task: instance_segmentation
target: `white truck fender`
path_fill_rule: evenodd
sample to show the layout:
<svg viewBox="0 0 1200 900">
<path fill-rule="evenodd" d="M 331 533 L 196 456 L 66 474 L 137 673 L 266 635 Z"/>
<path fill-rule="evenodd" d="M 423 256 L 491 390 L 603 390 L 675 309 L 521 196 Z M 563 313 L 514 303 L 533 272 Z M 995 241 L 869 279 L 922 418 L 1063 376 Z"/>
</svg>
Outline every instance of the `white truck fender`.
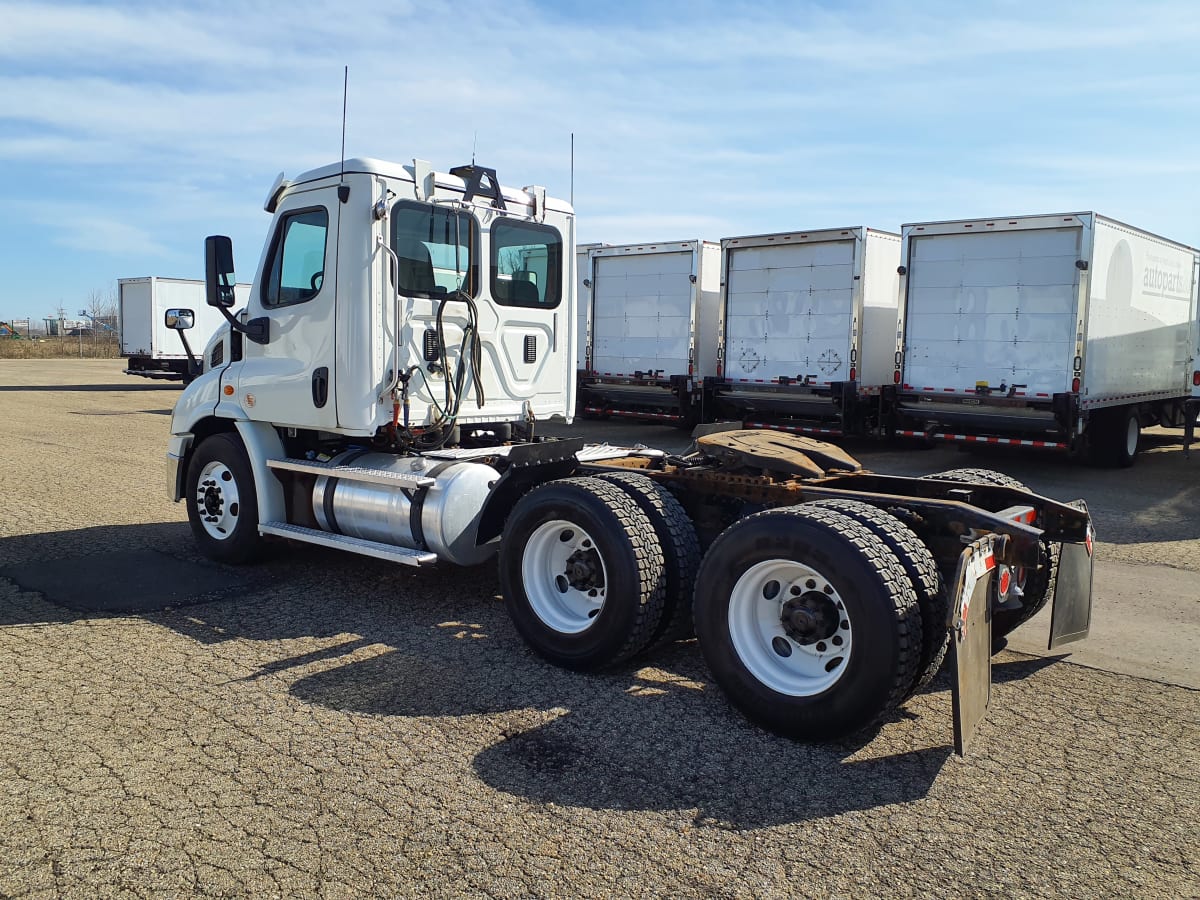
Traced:
<svg viewBox="0 0 1200 900">
<path fill-rule="evenodd" d="M 278 434 L 272 426 L 266 423 L 239 419 L 235 421 L 237 431 L 244 445 L 254 478 L 257 494 L 259 523 L 286 521 L 286 510 L 282 485 L 267 466 L 267 459 L 285 459 L 286 454 Z"/>
</svg>

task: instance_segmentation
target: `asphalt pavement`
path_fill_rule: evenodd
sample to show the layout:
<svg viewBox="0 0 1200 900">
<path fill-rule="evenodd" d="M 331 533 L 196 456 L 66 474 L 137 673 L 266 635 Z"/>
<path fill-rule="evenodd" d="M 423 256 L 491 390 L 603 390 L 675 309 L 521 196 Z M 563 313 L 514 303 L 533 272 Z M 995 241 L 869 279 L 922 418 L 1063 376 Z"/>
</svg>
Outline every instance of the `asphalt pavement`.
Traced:
<svg viewBox="0 0 1200 900">
<path fill-rule="evenodd" d="M 1185 461 L 1172 434 L 1151 435 L 1150 450 L 1132 471 L 1110 472 L 1042 458 L 852 446 L 873 469 L 917 473 L 970 465 L 1001 469 L 1054 497 L 1088 499 L 1100 532 L 1095 639 L 1117 651 L 1065 657 L 1005 651 L 996 657 L 993 705 L 969 757 L 951 755 L 949 688 L 944 676 L 871 734 L 837 745 L 800 745 L 745 723 L 712 684 L 694 643 L 682 643 L 602 676 L 571 674 L 543 663 L 521 644 L 499 600 L 493 565 L 419 572 L 311 547 L 280 546 L 263 564 L 233 570 L 198 557 L 181 507 L 166 500 L 163 455 L 177 389 L 122 376 L 119 361 L 4 362 L 0 362 L 0 816 L 0 897 L 357 896 L 1200 897 L 1200 704 L 1194 659 L 1200 558 L 1200 460 Z M 645 444 L 688 440 L 677 432 L 649 426 L 636 432 Z M 141 613 L 112 612 L 123 590 L 147 602 Z M 624 443 L 627 429 L 569 425 Z"/>
</svg>

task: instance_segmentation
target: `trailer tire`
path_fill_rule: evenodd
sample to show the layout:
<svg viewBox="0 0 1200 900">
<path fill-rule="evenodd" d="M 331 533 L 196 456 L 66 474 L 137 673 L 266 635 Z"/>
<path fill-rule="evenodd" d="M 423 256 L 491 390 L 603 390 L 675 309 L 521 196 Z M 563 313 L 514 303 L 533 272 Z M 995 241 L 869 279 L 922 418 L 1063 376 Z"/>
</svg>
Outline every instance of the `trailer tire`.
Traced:
<svg viewBox="0 0 1200 900">
<path fill-rule="evenodd" d="M 832 509 L 850 517 L 879 537 L 896 556 L 914 588 L 920 616 L 922 640 L 914 679 L 905 696 L 905 700 L 930 683 L 940 670 L 949 647 L 949 619 L 948 600 L 943 579 L 932 553 L 911 528 L 889 513 L 867 503 L 853 500 L 830 499 L 812 502 L 810 506 Z"/>
<path fill-rule="evenodd" d="M 665 588 L 663 614 L 649 646 L 653 646 L 694 637 L 692 603 L 696 574 L 700 564 L 701 555 L 699 542 L 695 527 L 682 505 L 670 491 L 650 478 L 633 472 L 612 472 L 595 476 L 602 480 L 615 484 L 633 499 L 649 519 L 662 547 L 665 570 Z"/>
<path fill-rule="evenodd" d="M 188 465 L 185 486 L 186 505 L 191 529 L 201 552 L 210 559 L 227 564 L 248 563 L 262 554 L 263 543 L 258 531 L 257 493 L 253 475 L 244 447 L 236 434 L 220 433 L 204 439 L 194 451 Z"/>
<path fill-rule="evenodd" d="M 1140 420 L 1136 407 L 1124 407 L 1114 411 L 1109 426 L 1110 442 L 1109 463 L 1118 468 L 1128 468 L 1134 465 L 1140 447 L 1141 429 Z"/>
<path fill-rule="evenodd" d="M 1022 606 L 1016 610 L 998 609 L 993 611 L 992 627 L 993 641 L 1000 650 L 1000 641 L 1043 609 L 1054 593 L 1056 583 L 1061 545 L 1057 542 L 1042 540 L 1042 548 L 1047 563 L 1036 570 L 1026 572 Z M 952 470 L 922 477 L 966 483 L 987 484 L 1029 490 L 1022 482 L 1003 473 L 985 469 L 966 468 Z"/>
<path fill-rule="evenodd" d="M 867 729 L 903 700 L 912 684 L 920 651 L 920 629 L 916 595 L 899 561 L 882 539 L 842 512 L 804 505 L 767 510 L 747 517 L 728 527 L 709 548 L 698 573 L 694 611 L 700 647 L 714 679 L 742 714 L 780 735 L 810 740 L 826 740 Z"/>
<path fill-rule="evenodd" d="M 516 505 L 506 523 L 499 553 L 500 584 L 507 610 L 518 632 L 533 650 L 552 663 L 574 670 L 593 670 L 621 663 L 650 645 L 662 616 L 666 581 L 662 548 L 650 520 L 628 493 L 616 485 L 595 477 L 554 480 L 527 493 Z"/>
</svg>

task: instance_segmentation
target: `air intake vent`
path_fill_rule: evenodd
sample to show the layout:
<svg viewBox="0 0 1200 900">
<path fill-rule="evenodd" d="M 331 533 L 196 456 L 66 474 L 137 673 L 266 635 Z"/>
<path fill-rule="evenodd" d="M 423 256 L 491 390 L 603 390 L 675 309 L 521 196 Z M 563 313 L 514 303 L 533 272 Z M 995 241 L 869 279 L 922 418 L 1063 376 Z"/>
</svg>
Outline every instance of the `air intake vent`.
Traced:
<svg viewBox="0 0 1200 900">
<path fill-rule="evenodd" d="M 222 341 L 215 344 L 211 352 L 210 359 L 210 368 L 215 368 L 223 364 L 224 358 L 224 343 Z"/>
<path fill-rule="evenodd" d="M 537 354 L 536 335 L 526 335 L 524 339 L 524 359 L 525 363 L 530 364 L 536 362 Z"/>
<path fill-rule="evenodd" d="M 440 356 L 440 349 L 436 330 L 427 328 L 424 332 L 423 337 L 423 356 L 426 361 L 437 361 Z"/>
</svg>

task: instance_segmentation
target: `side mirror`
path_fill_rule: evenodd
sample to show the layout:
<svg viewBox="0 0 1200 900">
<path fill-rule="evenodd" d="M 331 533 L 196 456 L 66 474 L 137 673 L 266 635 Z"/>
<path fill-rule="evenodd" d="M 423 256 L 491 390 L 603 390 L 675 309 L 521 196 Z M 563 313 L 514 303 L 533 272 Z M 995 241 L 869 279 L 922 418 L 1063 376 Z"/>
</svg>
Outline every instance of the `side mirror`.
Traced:
<svg viewBox="0 0 1200 900">
<path fill-rule="evenodd" d="M 181 331 L 191 329 L 194 325 L 194 312 L 190 309 L 168 309 L 165 314 L 164 319 L 164 323 L 166 327 L 174 330 Z"/>
<path fill-rule="evenodd" d="M 231 239 L 225 235 L 205 237 L 205 264 L 206 302 L 210 306 L 228 309 L 235 305 L 235 274 Z"/>
</svg>

